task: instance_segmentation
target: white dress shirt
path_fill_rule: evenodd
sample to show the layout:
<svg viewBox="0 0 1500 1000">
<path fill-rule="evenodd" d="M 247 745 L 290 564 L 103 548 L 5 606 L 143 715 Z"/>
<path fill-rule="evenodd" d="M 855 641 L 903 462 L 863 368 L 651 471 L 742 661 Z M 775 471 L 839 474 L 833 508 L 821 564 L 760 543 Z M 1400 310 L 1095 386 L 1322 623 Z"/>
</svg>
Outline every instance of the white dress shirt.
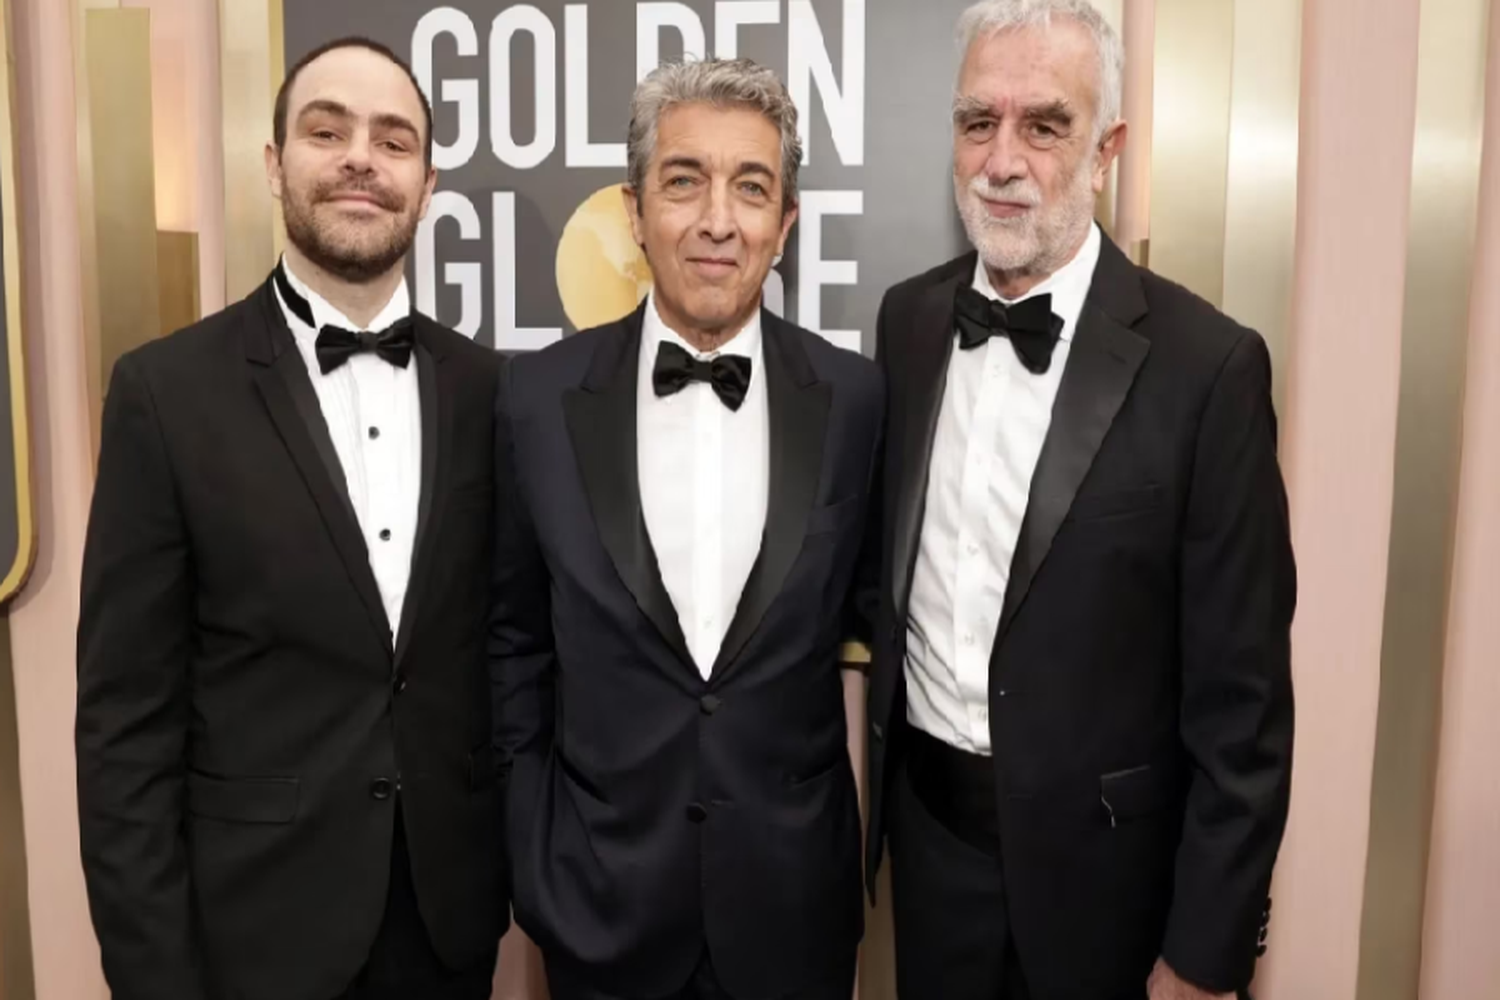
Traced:
<svg viewBox="0 0 1500 1000">
<path fill-rule="evenodd" d="M 371 353 L 358 353 L 329 374 L 323 374 L 316 356 L 317 331 L 328 324 L 353 331 L 382 330 L 410 314 L 410 296 L 404 279 L 384 309 L 366 328 L 355 324 L 302 282 L 287 265 L 285 269 L 292 288 L 308 301 L 317 327 L 310 327 L 294 314 L 278 291 L 278 299 L 308 370 L 333 445 L 342 466 L 349 497 L 357 517 L 394 640 L 399 628 L 414 550 L 421 485 L 421 416 L 416 358 L 401 369 Z"/>
<path fill-rule="evenodd" d="M 638 476 L 643 515 L 665 588 L 675 607 L 690 654 L 704 679 L 710 675 L 760 547 L 766 515 L 769 483 L 768 408 L 759 313 L 718 352 L 704 355 L 664 324 L 652 295 L 645 311 L 639 363 L 637 423 Z M 660 343 L 673 342 L 701 361 L 728 354 L 750 358 L 753 373 L 741 409 L 732 412 L 705 382 L 692 382 L 673 396 L 657 397 L 651 377 Z"/>
<path fill-rule="evenodd" d="M 908 720 L 914 726 L 964 751 L 989 755 L 989 668 L 1012 561 L 1027 506 L 1031 481 L 1050 426 L 1053 405 L 1069 356 L 1071 343 L 1092 279 L 1102 243 L 1097 226 L 1091 226 L 1087 239 L 1073 260 L 1015 302 L 1043 294 L 1052 295 L 1052 311 L 1065 322 L 1048 371 L 1037 376 L 1021 365 L 1009 340 L 998 336 L 971 350 L 953 349 L 931 455 L 928 488 L 908 610 L 906 667 Z M 972 286 L 990 299 L 1010 303 L 995 292 L 981 259 L 977 265 Z"/>
</svg>

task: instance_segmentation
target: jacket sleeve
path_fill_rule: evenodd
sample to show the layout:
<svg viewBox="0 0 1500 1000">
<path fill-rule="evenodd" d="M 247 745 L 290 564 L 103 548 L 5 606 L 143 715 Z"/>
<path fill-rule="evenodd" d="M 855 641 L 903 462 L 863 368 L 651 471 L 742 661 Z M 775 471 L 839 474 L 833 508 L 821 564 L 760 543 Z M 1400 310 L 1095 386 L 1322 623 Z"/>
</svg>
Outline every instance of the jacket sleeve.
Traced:
<svg viewBox="0 0 1500 1000">
<path fill-rule="evenodd" d="M 116 1000 L 152 1000 L 167 996 L 189 1000 L 205 996 L 191 916 L 191 888 L 184 833 L 186 745 L 190 717 L 189 666 L 193 639 L 193 586 L 190 544 L 159 420 L 149 387 L 133 356 L 125 356 L 115 368 L 104 411 L 98 475 L 85 545 L 77 652 L 78 694 L 75 734 L 82 859 L 93 921 L 101 947 L 104 972 Z"/>
<path fill-rule="evenodd" d="M 1180 562 L 1181 737 L 1192 763 L 1183 834 L 1177 856 L 1173 899 L 1163 950 L 1166 961 L 1183 978 L 1205 989 L 1228 993 L 1246 987 L 1252 977 L 1272 873 L 1287 818 L 1293 739 L 1293 699 L 1290 666 L 1290 628 L 1297 596 L 1285 490 L 1277 462 L 1275 417 L 1270 397 L 1270 358 L 1260 337 L 1246 333 L 1223 365 L 1202 416 L 1182 538 Z"/>
</svg>

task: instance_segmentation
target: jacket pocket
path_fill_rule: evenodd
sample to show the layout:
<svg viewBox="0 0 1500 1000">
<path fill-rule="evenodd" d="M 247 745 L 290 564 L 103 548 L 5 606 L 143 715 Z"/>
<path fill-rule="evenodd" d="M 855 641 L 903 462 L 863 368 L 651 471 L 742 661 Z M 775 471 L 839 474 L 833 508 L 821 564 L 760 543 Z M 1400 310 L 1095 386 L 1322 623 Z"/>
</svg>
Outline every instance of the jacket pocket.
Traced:
<svg viewBox="0 0 1500 1000">
<path fill-rule="evenodd" d="M 296 817 L 300 794 L 300 778 L 221 777 L 189 770 L 187 784 L 187 810 L 189 814 L 201 818 L 243 823 L 282 824 L 291 822 Z"/>
<path fill-rule="evenodd" d="M 1100 776 L 1100 801 L 1107 820 L 1112 826 L 1144 817 L 1177 804 L 1182 794 L 1182 783 L 1174 773 L 1159 765 L 1144 765 L 1106 774 Z"/>
</svg>

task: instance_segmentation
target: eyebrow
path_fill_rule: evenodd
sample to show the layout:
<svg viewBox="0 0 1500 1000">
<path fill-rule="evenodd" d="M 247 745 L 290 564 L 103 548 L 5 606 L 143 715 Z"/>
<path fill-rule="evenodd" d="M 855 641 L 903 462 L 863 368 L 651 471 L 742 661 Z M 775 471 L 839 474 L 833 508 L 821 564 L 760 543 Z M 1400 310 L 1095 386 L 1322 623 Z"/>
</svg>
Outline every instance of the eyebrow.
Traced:
<svg viewBox="0 0 1500 1000">
<path fill-rule="evenodd" d="M 1075 117 L 1075 112 L 1066 100 L 1060 99 L 1026 107 L 1023 111 L 1023 115 L 1027 120 L 1049 122 L 1065 125 L 1071 125 Z"/>
<path fill-rule="evenodd" d="M 687 156 L 673 156 L 663 160 L 658 169 L 663 172 L 670 169 L 680 168 L 703 172 L 703 163 L 696 158 Z"/>
<path fill-rule="evenodd" d="M 317 114 L 324 114 L 343 119 L 351 119 L 355 117 L 350 109 L 341 103 L 326 99 L 316 99 L 311 101 L 302 108 L 298 114 L 298 122 L 308 117 Z"/>
<path fill-rule="evenodd" d="M 747 161 L 740 163 L 734 175 L 740 177 L 751 175 L 761 175 L 769 180 L 776 181 L 776 174 L 770 167 L 758 161 Z"/>
<path fill-rule="evenodd" d="M 1021 116 L 1027 120 L 1049 122 L 1071 126 L 1077 114 L 1064 98 L 1027 106 L 1022 109 Z M 963 125 L 984 117 L 1000 117 L 984 99 L 970 95 L 955 98 L 952 112 L 954 124 Z"/>
<path fill-rule="evenodd" d="M 352 110 L 339 102 L 327 99 L 317 99 L 310 102 L 302 108 L 298 115 L 299 123 L 311 115 L 324 114 L 346 121 L 352 120 L 357 117 Z M 419 130 L 408 118 L 397 114 L 386 112 L 374 114 L 370 120 L 372 128 L 405 131 L 414 136 L 420 136 Z"/>
<path fill-rule="evenodd" d="M 955 97 L 952 110 L 952 117 L 955 124 L 965 124 L 975 119 L 987 116 L 994 116 L 993 110 L 987 102 L 980 98 L 971 95 Z"/>
<path fill-rule="evenodd" d="M 406 131 L 418 137 L 420 133 L 415 124 L 403 116 L 392 113 L 377 113 L 370 118 L 372 127 L 381 129 Z"/>
</svg>

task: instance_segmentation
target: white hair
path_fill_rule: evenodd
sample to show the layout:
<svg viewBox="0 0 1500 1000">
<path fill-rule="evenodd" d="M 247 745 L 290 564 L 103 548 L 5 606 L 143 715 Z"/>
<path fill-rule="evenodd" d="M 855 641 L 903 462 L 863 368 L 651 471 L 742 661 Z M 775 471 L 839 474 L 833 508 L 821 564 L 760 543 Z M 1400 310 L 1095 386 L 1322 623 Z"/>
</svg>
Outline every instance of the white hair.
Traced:
<svg viewBox="0 0 1500 1000">
<path fill-rule="evenodd" d="M 1086 0 L 981 0 L 965 11 L 958 22 L 957 35 L 961 57 L 965 56 L 976 41 L 1006 30 L 1049 27 L 1054 17 L 1068 18 L 1078 23 L 1090 34 L 1098 57 L 1098 84 L 1096 108 L 1095 139 L 1100 138 L 1105 130 L 1120 118 L 1124 52 L 1120 37 L 1094 6 Z"/>
</svg>

